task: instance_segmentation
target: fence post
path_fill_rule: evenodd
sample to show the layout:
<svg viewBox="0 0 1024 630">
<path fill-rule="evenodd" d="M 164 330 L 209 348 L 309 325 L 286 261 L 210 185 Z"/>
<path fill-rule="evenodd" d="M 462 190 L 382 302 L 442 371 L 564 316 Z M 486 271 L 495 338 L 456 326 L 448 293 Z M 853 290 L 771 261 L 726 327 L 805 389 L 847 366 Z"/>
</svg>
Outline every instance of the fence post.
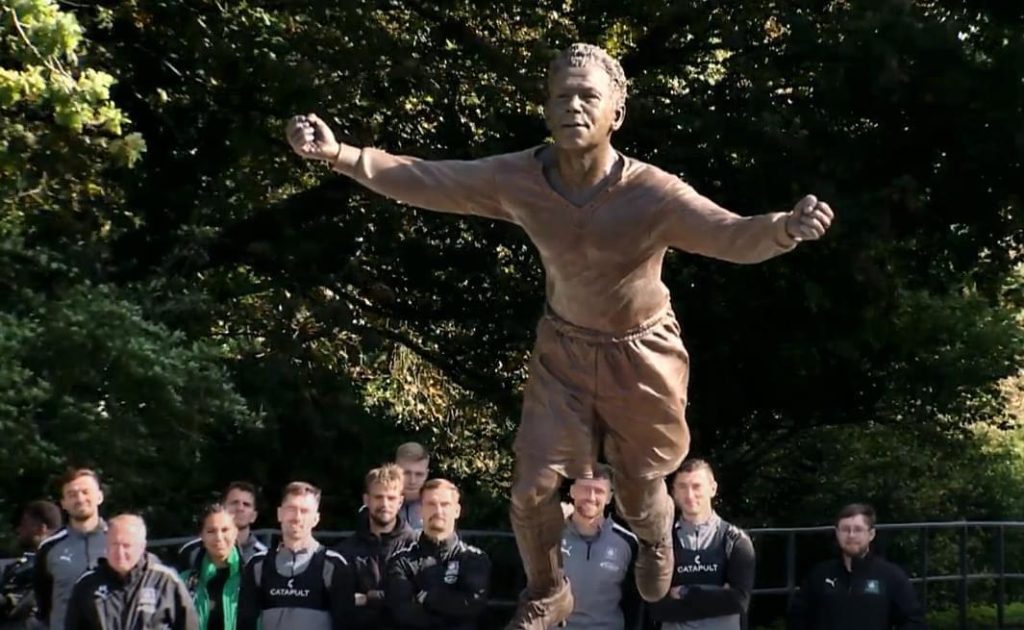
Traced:
<svg viewBox="0 0 1024 630">
<path fill-rule="evenodd" d="M 923 526 L 919 531 L 920 544 L 922 557 L 921 562 L 920 574 L 922 579 L 921 586 L 921 601 L 924 612 L 927 613 L 928 607 L 929 547 L 929 529 Z"/>
<path fill-rule="evenodd" d="M 959 626 L 960 630 L 967 630 L 968 581 L 967 578 L 968 571 L 967 566 L 967 527 L 965 523 L 960 529 L 959 536 L 959 572 L 960 574 L 958 600 L 959 616 Z"/>
<path fill-rule="evenodd" d="M 1004 628 L 1005 600 L 1005 526 L 1001 524 L 998 528 L 997 549 L 997 572 L 998 576 L 997 595 L 997 627 L 1000 629 Z"/>
<path fill-rule="evenodd" d="M 787 567 L 787 601 L 791 602 L 794 596 L 796 587 L 796 533 L 791 531 L 787 535 L 786 563 Z"/>
</svg>

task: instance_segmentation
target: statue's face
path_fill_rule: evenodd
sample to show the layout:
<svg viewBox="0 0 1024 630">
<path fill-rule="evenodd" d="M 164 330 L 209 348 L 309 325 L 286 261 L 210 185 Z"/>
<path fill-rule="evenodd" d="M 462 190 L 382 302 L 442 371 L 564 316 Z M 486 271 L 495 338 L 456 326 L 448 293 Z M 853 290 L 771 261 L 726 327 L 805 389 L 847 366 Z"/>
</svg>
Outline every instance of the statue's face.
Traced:
<svg viewBox="0 0 1024 630">
<path fill-rule="evenodd" d="M 549 92 L 545 108 L 545 120 L 558 148 L 581 150 L 593 148 L 603 143 L 609 143 L 611 134 L 621 126 L 624 114 L 619 108 L 613 83 L 610 76 L 599 65 L 594 64 L 579 68 L 568 67 L 559 69 L 549 77 L 548 87 Z"/>
</svg>

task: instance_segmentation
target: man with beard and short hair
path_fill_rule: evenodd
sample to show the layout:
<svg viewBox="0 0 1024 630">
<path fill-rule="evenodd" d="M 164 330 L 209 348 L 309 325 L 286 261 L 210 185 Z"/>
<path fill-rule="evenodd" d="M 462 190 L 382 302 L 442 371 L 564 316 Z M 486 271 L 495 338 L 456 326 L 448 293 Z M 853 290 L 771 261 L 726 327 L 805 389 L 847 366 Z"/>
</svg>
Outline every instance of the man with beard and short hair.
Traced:
<svg viewBox="0 0 1024 630">
<path fill-rule="evenodd" d="M 671 494 L 681 514 L 674 525 L 674 545 L 675 571 L 669 595 L 659 602 L 650 605 L 651 618 L 662 622 L 661 630 L 739 630 L 745 627 L 745 617 L 752 593 L 755 575 L 755 552 L 749 536 L 739 528 L 721 519 L 712 507 L 712 500 L 717 494 L 718 485 L 711 466 L 703 459 L 691 459 L 684 462 L 671 480 Z"/>
<path fill-rule="evenodd" d="M 237 630 L 338 630 L 352 627 L 354 604 L 354 576 L 351 566 L 342 555 L 321 545 L 312 534 L 320 519 L 320 489 L 306 482 L 294 482 L 286 486 L 277 513 L 281 529 L 282 542 L 276 550 L 257 554 L 246 564 L 241 585 L 236 626 Z"/>
<path fill-rule="evenodd" d="M 244 481 L 233 481 L 228 486 L 222 496 L 221 502 L 232 516 L 238 531 L 237 545 L 239 549 L 243 565 L 256 554 L 267 550 L 267 546 L 251 533 L 251 527 L 259 515 L 256 509 L 257 491 L 254 484 Z M 199 537 L 187 542 L 179 549 L 174 563 L 176 568 L 181 572 L 193 570 L 199 566 L 203 552 L 203 543 Z"/>
<path fill-rule="evenodd" d="M 36 552 L 42 541 L 60 529 L 62 521 L 60 509 L 53 503 L 41 500 L 30 503 L 23 509 L 15 532 L 18 545 L 24 552 L 17 560 L 5 567 L 0 577 L 0 630 L 20 630 L 42 626 L 35 618 L 36 602 L 33 590 L 36 562 Z"/>
<path fill-rule="evenodd" d="M 599 463 L 594 469 L 592 478 L 576 479 L 570 488 L 573 510 L 563 533 L 561 548 L 564 568 L 572 589 L 574 609 L 564 626 L 571 630 L 637 630 L 641 627 L 642 615 L 641 601 L 633 578 L 634 564 L 638 544 L 635 536 L 605 516 L 605 511 L 612 498 L 613 486 L 611 468 Z"/>
<path fill-rule="evenodd" d="M 111 519 L 106 538 L 106 555 L 98 563 L 96 568 L 85 573 L 75 584 L 68 606 L 63 629 L 72 630 L 198 630 L 199 624 L 191 598 L 185 585 L 173 569 L 163 566 L 155 555 L 146 553 L 146 527 L 142 518 L 133 514 L 122 514 Z"/>
<path fill-rule="evenodd" d="M 396 464 L 387 464 L 369 471 L 365 478 L 363 499 L 364 507 L 359 513 L 357 528 L 354 534 L 339 545 L 337 549 L 353 567 L 356 581 L 354 627 L 358 629 L 375 630 L 384 630 L 390 626 L 386 615 L 384 588 L 388 562 L 398 550 L 415 540 L 414 532 L 401 516 L 404 478 L 403 469 Z"/>
<path fill-rule="evenodd" d="M 61 480 L 61 506 L 68 515 L 68 525 L 41 543 L 37 556 L 35 591 L 38 609 L 37 616 L 52 630 L 63 630 L 66 607 L 75 583 L 83 573 L 95 567 L 98 561 L 105 556 L 107 523 L 100 516 L 99 509 L 104 499 L 98 475 L 88 468 L 70 469 Z"/>
<path fill-rule="evenodd" d="M 421 511 L 421 501 L 420 492 L 429 475 L 430 456 L 425 447 L 417 442 L 408 442 L 401 445 L 396 449 L 395 462 L 403 471 L 404 476 L 403 493 L 403 501 L 401 509 L 401 515 L 411 528 L 419 530 L 423 527 Z"/>
<path fill-rule="evenodd" d="M 234 519 L 238 532 L 237 541 L 244 563 L 257 553 L 268 550 L 266 546 L 252 534 L 252 526 L 258 518 L 258 512 L 256 508 L 258 494 L 256 488 L 252 483 L 244 481 L 235 481 L 229 484 L 223 498 L 223 503 Z"/>
<path fill-rule="evenodd" d="M 876 512 L 869 504 L 855 503 L 843 507 L 836 517 L 835 530 L 840 557 L 817 564 L 807 576 L 791 602 L 787 623 L 787 630 L 926 630 L 927 626 L 923 610 L 907 575 L 897 566 L 873 554 L 870 547 L 875 537 Z"/>
<path fill-rule="evenodd" d="M 330 127 L 316 114 L 295 116 L 285 130 L 291 149 L 306 159 L 326 161 L 331 168 L 374 192 L 419 208 L 508 222 L 523 229 L 537 249 L 544 269 L 546 301 L 537 331 L 516 439 L 510 517 L 528 580 L 509 630 L 542 630 L 567 618 L 574 608 L 558 548 L 564 522 L 556 494 L 564 478 L 589 477 L 601 450 L 615 471 L 617 511 L 640 540 L 635 573 L 639 593 L 649 602 L 664 598 L 671 585 L 673 505 L 662 480 L 684 460 L 690 442 L 686 419 L 689 358 L 662 274 L 665 253 L 671 248 L 742 264 L 759 263 L 793 250 L 798 243 L 823 237 L 834 216 L 830 206 L 807 194 L 790 211 L 744 216 L 726 210 L 671 173 L 617 152 L 610 141 L 626 117 L 627 80 L 620 63 L 599 47 L 576 42 L 556 57 L 549 66 L 544 114 L 553 142 L 518 151 L 474 160 L 427 160 L 339 143 Z"/>
<path fill-rule="evenodd" d="M 385 592 L 386 602 L 397 630 L 469 630 L 477 628 L 477 620 L 486 609 L 490 587 L 491 565 L 489 558 L 483 551 L 462 541 L 456 532 L 457 522 L 461 514 L 460 493 L 455 484 L 443 479 L 432 479 L 424 484 L 421 491 L 424 527 L 417 540 L 396 554 L 389 566 Z"/>
</svg>

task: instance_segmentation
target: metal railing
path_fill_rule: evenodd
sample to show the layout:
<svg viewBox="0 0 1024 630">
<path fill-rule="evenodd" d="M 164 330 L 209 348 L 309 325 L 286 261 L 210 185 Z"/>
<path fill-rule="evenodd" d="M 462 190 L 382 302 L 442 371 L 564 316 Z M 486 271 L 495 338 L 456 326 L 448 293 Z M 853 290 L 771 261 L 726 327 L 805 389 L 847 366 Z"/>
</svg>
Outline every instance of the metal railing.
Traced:
<svg viewBox="0 0 1024 630">
<path fill-rule="evenodd" d="M 929 584 L 956 582 L 957 589 L 956 604 L 959 629 L 968 629 L 969 583 L 980 581 L 993 581 L 996 586 L 995 608 L 997 628 L 1006 628 L 1006 582 L 1024 580 L 1024 573 L 1017 571 L 1007 571 L 1006 556 L 1006 535 L 1008 530 L 1017 531 L 1024 530 L 1024 521 L 952 521 L 948 522 L 924 522 L 877 524 L 876 530 L 889 533 L 917 533 L 917 567 L 903 566 L 911 575 L 910 580 L 917 588 L 922 603 L 927 608 L 929 600 Z M 754 595 L 792 595 L 798 587 L 797 570 L 798 537 L 802 535 L 814 535 L 831 534 L 835 529 L 830 526 L 789 528 L 758 528 L 747 530 L 754 541 L 770 536 L 785 536 L 785 586 L 754 587 Z M 956 573 L 932 574 L 931 540 L 934 532 L 946 531 L 956 533 Z M 968 549 L 971 531 L 993 532 L 995 545 L 990 571 L 970 572 Z"/>
</svg>

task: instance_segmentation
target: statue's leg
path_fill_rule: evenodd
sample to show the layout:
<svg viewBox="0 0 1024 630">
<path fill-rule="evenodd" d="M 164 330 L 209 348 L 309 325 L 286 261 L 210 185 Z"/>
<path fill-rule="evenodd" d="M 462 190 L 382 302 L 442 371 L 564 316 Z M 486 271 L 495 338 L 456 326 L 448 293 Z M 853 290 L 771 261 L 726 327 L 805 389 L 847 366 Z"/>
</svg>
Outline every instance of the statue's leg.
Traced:
<svg viewBox="0 0 1024 630">
<path fill-rule="evenodd" d="M 561 559 L 560 543 L 565 523 L 557 495 L 562 478 L 553 470 L 517 464 L 512 491 L 510 514 L 513 529 L 527 578 L 527 596 L 532 599 L 544 598 L 556 592 L 562 585 L 564 578 Z"/>
<path fill-rule="evenodd" d="M 678 468 L 689 450 L 689 433 L 685 419 L 686 394 L 689 365 L 688 356 L 681 340 L 679 327 L 671 311 L 667 311 L 608 347 L 599 355 L 596 406 L 599 421 L 603 426 L 605 456 L 615 472 L 614 495 L 619 512 L 640 541 L 636 570 L 637 585 L 642 597 L 649 601 L 657 601 L 667 595 L 673 568 L 671 532 L 674 509 L 664 478 Z"/>
<path fill-rule="evenodd" d="M 538 326 L 537 342 L 531 359 L 529 379 L 526 387 L 521 421 L 515 442 L 516 462 L 511 499 L 510 517 L 527 578 L 527 585 L 509 628 L 519 630 L 544 630 L 565 620 L 572 613 L 573 599 L 563 570 L 560 544 L 565 523 L 557 495 L 563 477 L 586 477 L 592 474 L 598 443 L 593 430 L 593 383 L 594 347 L 561 333 L 546 317 Z"/>
</svg>

